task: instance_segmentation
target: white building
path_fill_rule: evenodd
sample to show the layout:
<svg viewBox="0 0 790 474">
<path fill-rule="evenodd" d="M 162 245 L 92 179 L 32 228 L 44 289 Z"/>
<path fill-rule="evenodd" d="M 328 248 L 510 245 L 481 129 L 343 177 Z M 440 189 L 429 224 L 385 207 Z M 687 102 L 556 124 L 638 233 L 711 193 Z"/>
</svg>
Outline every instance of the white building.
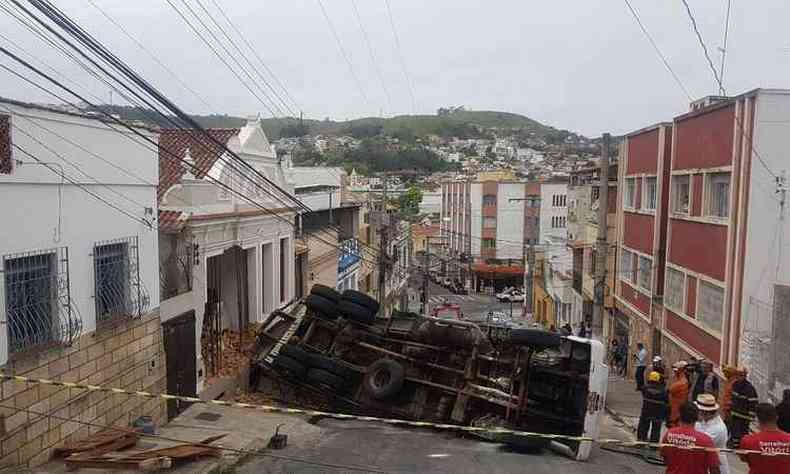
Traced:
<svg viewBox="0 0 790 474">
<path fill-rule="evenodd" d="M 540 244 L 552 242 L 550 243 L 564 242 L 566 239 L 567 217 L 567 182 L 543 182 L 541 186 L 540 238 Z"/>
<path fill-rule="evenodd" d="M 160 220 L 170 224 L 161 232 L 161 256 L 163 269 L 169 269 L 175 281 L 188 281 L 188 285 L 178 284 L 161 306 L 162 319 L 183 318 L 195 337 L 194 351 L 183 360 L 184 373 L 185 391 L 202 392 L 205 377 L 216 371 L 215 359 L 217 348 L 209 344 L 209 360 L 204 360 L 200 348 L 201 336 L 226 329 L 238 330 L 254 322 L 261 322 L 272 311 L 288 304 L 295 295 L 295 204 L 275 189 L 274 185 L 293 195 L 293 186 L 286 179 L 286 171 L 278 160 L 258 120 L 252 120 L 240 129 L 213 129 L 208 132 L 256 170 L 257 174 L 234 162 L 224 149 L 209 144 L 194 131 L 166 130 L 161 134 L 159 161 L 163 172 L 160 183 Z M 181 250 L 194 251 L 191 277 L 178 257 Z M 208 177 L 221 181 L 256 204 L 249 202 L 215 184 Z M 192 171 L 175 157 L 183 157 L 194 164 L 198 171 Z"/>
<path fill-rule="evenodd" d="M 94 118 L 6 100 L 0 101 L 0 223 L 0 369 L 3 373 L 156 392 L 165 390 L 166 357 L 162 349 L 173 341 L 162 333 L 158 310 L 160 302 L 156 221 L 158 170 L 155 133 L 144 129 L 136 129 L 145 139 Z M 8 412 L 4 417 L 0 442 L 5 447 L 0 466 L 40 464 L 47 461 L 52 448 L 77 435 L 80 425 L 47 418 L 48 411 L 64 411 L 80 421 L 124 425 L 144 412 L 158 424 L 167 420 L 164 401 L 133 400 L 107 394 L 91 396 L 90 407 L 85 392 L 52 386 L 45 391 L 37 386 L 5 381 L 0 404 L 12 405 L 26 392 L 36 411 L 45 412 L 46 428 L 42 432 L 41 417 L 29 417 L 26 412 Z M 107 408 L 98 413 L 97 403 Z"/>
</svg>

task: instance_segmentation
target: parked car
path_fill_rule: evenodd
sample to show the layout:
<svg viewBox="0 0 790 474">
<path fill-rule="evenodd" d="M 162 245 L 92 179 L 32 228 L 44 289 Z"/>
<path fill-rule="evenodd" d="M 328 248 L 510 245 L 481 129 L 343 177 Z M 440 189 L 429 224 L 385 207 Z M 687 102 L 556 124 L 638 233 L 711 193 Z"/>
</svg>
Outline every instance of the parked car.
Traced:
<svg viewBox="0 0 790 474">
<path fill-rule="evenodd" d="M 341 295 L 330 288 L 314 285 L 310 295 L 288 312 L 275 311 L 265 320 L 257 337 L 256 350 L 251 359 L 253 389 L 264 378 L 286 382 L 294 386 L 330 397 L 330 410 L 492 428 L 478 435 L 487 439 L 520 447 L 544 447 L 550 444 L 577 460 L 586 460 L 590 453 L 592 439 L 597 437 L 606 394 L 608 369 L 604 362 L 605 349 L 601 342 L 572 336 L 565 337 L 539 329 L 519 328 L 504 324 L 506 317 L 498 314 L 495 324 L 474 323 L 452 317 L 445 319 L 395 312 L 388 318 L 377 318 L 378 302 L 363 293 L 348 290 Z M 495 432 L 496 428 L 581 437 L 581 441 L 562 440 L 552 441 Z"/>
<path fill-rule="evenodd" d="M 519 302 L 524 301 L 525 296 L 523 290 L 516 288 L 507 288 L 495 296 L 501 302 Z"/>
</svg>

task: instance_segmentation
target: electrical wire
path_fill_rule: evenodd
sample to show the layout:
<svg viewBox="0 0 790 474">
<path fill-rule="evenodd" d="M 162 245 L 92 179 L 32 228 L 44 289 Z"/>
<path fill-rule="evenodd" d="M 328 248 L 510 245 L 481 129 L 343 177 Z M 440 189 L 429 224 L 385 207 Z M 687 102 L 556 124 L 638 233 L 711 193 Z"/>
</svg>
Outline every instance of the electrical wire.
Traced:
<svg viewBox="0 0 790 474">
<path fill-rule="evenodd" d="M 217 110 L 210 104 L 184 81 L 169 67 L 160 60 L 156 54 L 146 47 L 135 37 L 125 29 L 121 23 L 116 20 L 111 16 L 93 0 L 85 0 L 91 5 L 107 20 L 116 27 L 140 49 L 147 54 L 181 86 L 185 90 L 189 92 L 210 110 Z"/>
<path fill-rule="evenodd" d="M 689 101 L 693 100 L 691 95 L 674 70 L 669 63 L 665 55 L 661 51 L 652 36 L 648 31 L 629 0 L 624 0 L 633 17 L 641 30 L 652 46 L 666 68 L 670 73 Z"/>
<path fill-rule="evenodd" d="M 372 107 L 369 99 L 366 93 L 349 57 L 342 44 L 340 37 L 331 20 L 326 10 L 322 0 L 316 0 L 319 6 L 325 20 L 334 38 L 341 56 L 347 65 L 359 92 L 368 107 Z"/>
<path fill-rule="evenodd" d="M 687 0 L 681 0 L 686 10 L 694 32 L 703 50 L 703 52 L 709 67 L 713 74 L 720 91 L 723 95 L 724 91 L 722 81 L 717 72 L 706 45 L 703 39 L 695 18 L 691 10 Z"/>
<path fill-rule="evenodd" d="M 384 0 L 391 28 L 393 34 L 396 53 L 407 85 L 407 89 L 409 92 L 412 104 L 412 113 L 416 115 L 417 111 L 416 100 L 412 83 L 403 55 L 400 41 L 396 26 L 395 25 L 394 18 L 389 0 Z"/>
<path fill-rule="evenodd" d="M 351 0 L 352 7 L 369 54 L 373 66 L 386 97 L 390 113 L 393 111 L 392 101 L 390 93 L 386 85 L 382 71 L 377 60 L 368 34 L 365 28 L 357 5 L 356 0 Z"/>
<path fill-rule="evenodd" d="M 728 45 L 728 37 L 730 22 L 730 17 L 732 2 L 732 0 L 726 0 L 727 5 L 726 10 L 725 21 L 725 25 L 723 37 L 722 54 L 721 63 L 719 73 L 719 77 L 723 85 L 725 68 L 726 57 Z M 721 84 L 719 88 L 720 95 L 724 95 L 725 93 Z"/>
</svg>

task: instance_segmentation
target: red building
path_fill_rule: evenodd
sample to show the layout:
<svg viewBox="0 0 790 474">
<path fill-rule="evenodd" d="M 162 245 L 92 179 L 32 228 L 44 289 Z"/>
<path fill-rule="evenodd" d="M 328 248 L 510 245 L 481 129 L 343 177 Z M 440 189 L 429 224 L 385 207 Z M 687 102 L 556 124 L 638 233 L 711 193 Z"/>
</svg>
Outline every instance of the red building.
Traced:
<svg viewBox="0 0 790 474">
<path fill-rule="evenodd" d="M 619 221 L 618 252 L 620 267 L 616 296 L 621 332 L 629 336 L 631 346 L 641 341 L 656 354 L 661 354 L 670 362 L 691 356 L 712 361 L 718 368 L 721 364 L 746 365 L 752 369 L 752 378 L 763 396 L 790 383 L 790 362 L 776 353 L 777 341 L 790 336 L 790 252 L 782 250 L 782 237 L 790 227 L 784 213 L 786 155 L 790 139 L 790 91 L 758 89 L 733 98 L 710 97 L 694 103 L 690 112 L 675 118 L 672 124 L 661 124 L 626 135 L 623 145 L 620 183 L 622 194 Z M 779 233 L 772 243 L 772 233 Z"/>
</svg>

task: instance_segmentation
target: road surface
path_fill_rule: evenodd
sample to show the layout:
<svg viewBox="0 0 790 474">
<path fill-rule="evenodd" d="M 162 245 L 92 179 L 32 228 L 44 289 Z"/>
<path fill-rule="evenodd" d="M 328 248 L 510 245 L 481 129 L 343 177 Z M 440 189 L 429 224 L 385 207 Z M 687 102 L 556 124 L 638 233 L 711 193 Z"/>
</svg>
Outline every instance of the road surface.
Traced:
<svg viewBox="0 0 790 474">
<path fill-rule="evenodd" d="M 454 294 L 445 288 L 432 282 L 429 282 L 429 306 L 432 308 L 445 302 L 450 303 L 459 304 L 462 312 L 467 319 L 472 320 L 484 320 L 489 311 L 501 312 L 507 315 L 511 315 L 511 307 L 510 303 L 501 303 L 493 296 L 481 293 L 472 293 L 468 295 L 460 295 Z M 422 282 L 417 280 L 412 280 L 410 290 L 415 297 L 410 305 L 410 310 L 419 312 L 419 293 Z M 513 318 L 517 320 L 522 315 L 522 304 L 519 302 L 512 305 Z"/>
</svg>

